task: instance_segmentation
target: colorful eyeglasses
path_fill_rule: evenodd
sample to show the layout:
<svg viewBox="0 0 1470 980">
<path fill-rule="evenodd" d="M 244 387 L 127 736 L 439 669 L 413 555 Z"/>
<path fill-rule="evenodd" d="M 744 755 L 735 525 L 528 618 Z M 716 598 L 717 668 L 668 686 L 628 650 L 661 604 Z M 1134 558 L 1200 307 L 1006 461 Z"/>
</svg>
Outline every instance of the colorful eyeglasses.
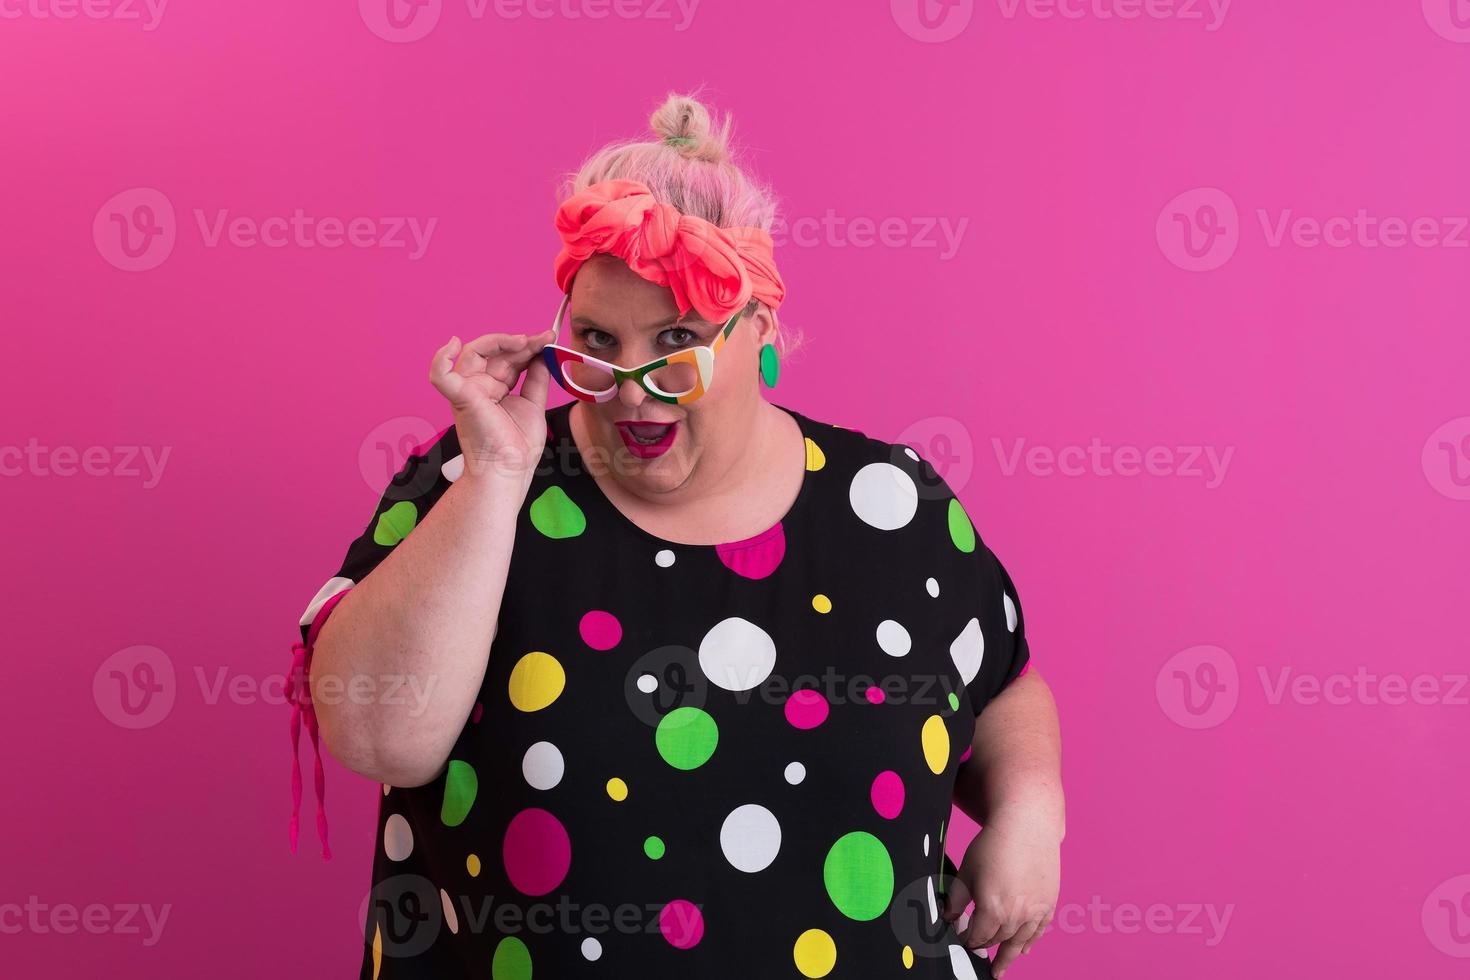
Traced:
<svg viewBox="0 0 1470 980">
<path fill-rule="evenodd" d="M 720 332 L 709 345 L 688 348 L 634 367 L 623 368 L 587 354 L 555 343 L 570 301 L 570 294 L 564 297 L 556 315 L 553 342 L 544 347 L 542 354 L 551 376 L 564 389 L 578 399 L 591 402 L 605 402 L 615 397 L 622 381 L 632 379 L 653 398 L 672 404 L 685 404 L 698 398 L 708 390 L 712 383 L 715 356 L 740 318 L 740 310 L 732 315 Z"/>
</svg>

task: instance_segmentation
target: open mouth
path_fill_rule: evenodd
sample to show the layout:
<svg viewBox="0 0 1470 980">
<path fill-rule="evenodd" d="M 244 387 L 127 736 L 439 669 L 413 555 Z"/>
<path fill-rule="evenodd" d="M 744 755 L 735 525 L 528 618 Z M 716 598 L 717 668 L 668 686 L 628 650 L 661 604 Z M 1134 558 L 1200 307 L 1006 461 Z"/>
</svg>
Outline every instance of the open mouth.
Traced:
<svg viewBox="0 0 1470 980">
<path fill-rule="evenodd" d="M 645 458 L 662 454 L 672 444 L 677 431 L 678 423 L 655 423 L 620 421 L 615 424 L 626 445 L 634 454 Z"/>
</svg>

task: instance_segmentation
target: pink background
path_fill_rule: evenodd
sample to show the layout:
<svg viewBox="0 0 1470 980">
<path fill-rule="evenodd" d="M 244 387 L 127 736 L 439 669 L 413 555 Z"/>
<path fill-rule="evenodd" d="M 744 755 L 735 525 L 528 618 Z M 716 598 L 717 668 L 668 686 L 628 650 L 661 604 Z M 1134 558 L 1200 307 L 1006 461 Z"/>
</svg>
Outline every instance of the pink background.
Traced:
<svg viewBox="0 0 1470 980">
<path fill-rule="evenodd" d="M 1062 705 L 1069 818 L 1059 920 L 1014 977 L 1464 976 L 1470 949 L 1464 678 L 1470 454 L 1467 188 L 1470 3 L 1236 0 L 1221 23 L 1207 7 L 1091 0 L 1074 19 L 1003 0 L 961 4 L 926 29 L 911 0 L 836 5 L 704 0 L 686 26 L 670 4 L 625 17 L 507 15 L 458 0 L 434 0 L 397 36 L 374 3 L 170 3 L 150 31 L 146 6 L 70 18 L 66 0 L 15 0 L 0 6 L 0 315 L 5 323 L 0 446 L 97 452 L 96 476 L 4 457 L 9 671 L 0 698 L 6 757 L 0 903 L 170 907 L 162 934 L 0 932 L 5 976 L 350 976 L 356 970 L 378 787 L 331 765 L 328 782 L 336 860 L 320 862 L 308 819 L 299 856 L 286 853 L 288 747 L 279 687 L 300 612 L 366 521 L 393 457 L 449 421 L 426 377 L 429 354 L 451 334 L 540 329 L 554 312 L 553 179 L 610 138 L 642 135 L 647 114 L 666 92 L 702 83 L 795 218 L 844 220 L 777 248 L 791 295 L 782 315 L 808 335 L 772 397 L 801 411 L 946 456 L 949 477 L 1020 588 L 1036 663 Z M 299 208 L 312 217 L 437 220 L 427 248 L 210 245 L 194 213 L 263 219 Z M 175 678 L 144 727 L 129 729 L 103 663 L 140 645 Z M 1394 248 L 1367 233 L 1312 248 L 1309 228 L 1272 243 L 1282 213 L 1322 220 L 1359 212 L 1420 222 L 1418 240 Z M 133 272 L 112 219 L 162 198 L 174 209 L 172 252 Z M 1282 671 L 1320 683 L 1361 669 L 1376 678 L 1330 699 L 1276 688 Z M 1092 443 L 1154 455 L 1153 474 L 1124 475 L 1078 454 Z M 170 452 L 154 484 L 114 446 Z M 966 224 L 956 252 L 921 244 L 935 221 Z M 1064 473 L 1033 455 L 1010 467 L 1016 443 L 1080 462 Z M 1440 693 L 1398 704 L 1390 674 Z M 1220 480 L 1191 446 L 1231 455 Z M 847 224 L 892 220 L 887 244 Z M 957 859 L 971 824 L 949 835 Z"/>
</svg>

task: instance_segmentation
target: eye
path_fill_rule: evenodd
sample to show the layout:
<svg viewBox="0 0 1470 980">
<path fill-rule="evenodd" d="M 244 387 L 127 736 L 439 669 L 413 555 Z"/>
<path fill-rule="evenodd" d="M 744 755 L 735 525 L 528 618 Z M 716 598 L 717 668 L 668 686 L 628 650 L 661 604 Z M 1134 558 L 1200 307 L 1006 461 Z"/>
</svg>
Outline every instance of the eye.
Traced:
<svg viewBox="0 0 1470 980">
<path fill-rule="evenodd" d="M 700 339 L 699 335 L 686 327 L 674 327 L 661 333 L 661 339 L 673 347 L 683 347 L 698 343 Z"/>
<path fill-rule="evenodd" d="M 577 331 L 576 336 L 581 340 L 584 347 L 589 350 L 603 350 L 616 345 L 616 340 L 604 331 L 595 328 L 587 327 Z"/>
</svg>

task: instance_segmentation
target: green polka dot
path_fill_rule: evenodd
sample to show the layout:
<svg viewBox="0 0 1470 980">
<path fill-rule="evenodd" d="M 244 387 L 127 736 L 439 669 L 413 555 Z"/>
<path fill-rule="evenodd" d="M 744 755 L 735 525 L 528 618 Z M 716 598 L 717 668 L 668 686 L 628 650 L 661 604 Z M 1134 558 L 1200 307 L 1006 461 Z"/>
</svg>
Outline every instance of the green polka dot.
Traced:
<svg viewBox="0 0 1470 980">
<path fill-rule="evenodd" d="M 549 538 L 558 539 L 570 538 L 582 534 L 586 527 L 585 514 L 567 495 L 560 486 L 554 485 L 545 490 L 532 504 L 529 513 L 533 526 Z"/>
<path fill-rule="evenodd" d="M 704 764 L 714 752 L 718 738 L 718 730 L 714 719 L 702 709 L 691 706 L 682 706 L 666 714 L 660 721 L 655 732 L 656 747 L 660 755 L 669 765 L 682 770 L 692 770 Z"/>
<path fill-rule="evenodd" d="M 894 882 L 894 871 L 890 856 L 880 840 L 867 831 L 854 831 L 844 835 L 833 844 L 826 857 L 823 868 L 824 882 L 829 896 L 840 912 L 849 918 L 861 921 L 869 921 L 878 917 L 886 910 L 892 898 Z"/>
<path fill-rule="evenodd" d="M 417 509 L 412 501 L 399 501 L 379 515 L 373 534 L 373 539 L 377 544 L 387 547 L 395 546 L 407 536 L 416 525 L 417 519 Z"/>
<path fill-rule="evenodd" d="M 958 498 L 951 498 L 948 508 L 948 525 L 951 538 L 955 546 L 961 551 L 967 553 L 974 551 L 976 544 L 975 529 Z"/>
<path fill-rule="evenodd" d="M 492 980 L 529 980 L 532 976 L 532 964 L 528 948 L 522 940 L 515 936 L 504 936 L 497 945 L 491 963 Z"/>
<path fill-rule="evenodd" d="M 657 860 L 663 857 L 665 853 L 665 843 L 657 836 L 649 836 L 644 843 L 644 850 L 646 855 L 652 859 Z"/>
<path fill-rule="evenodd" d="M 458 826 L 464 821 L 476 798 L 478 784 L 476 772 L 469 764 L 460 760 L 452 760 L 448 763 L 443 801 L 441 808 L 441 820 L 447 826 L 453 827 Z"/>
<path fill-rule="evenodd" d="M 959 698 L 955 692 L 950 692 L 948 695 L 948 701 L 952 710 L 957 711 L 959 707 Z"/>
</svg>

